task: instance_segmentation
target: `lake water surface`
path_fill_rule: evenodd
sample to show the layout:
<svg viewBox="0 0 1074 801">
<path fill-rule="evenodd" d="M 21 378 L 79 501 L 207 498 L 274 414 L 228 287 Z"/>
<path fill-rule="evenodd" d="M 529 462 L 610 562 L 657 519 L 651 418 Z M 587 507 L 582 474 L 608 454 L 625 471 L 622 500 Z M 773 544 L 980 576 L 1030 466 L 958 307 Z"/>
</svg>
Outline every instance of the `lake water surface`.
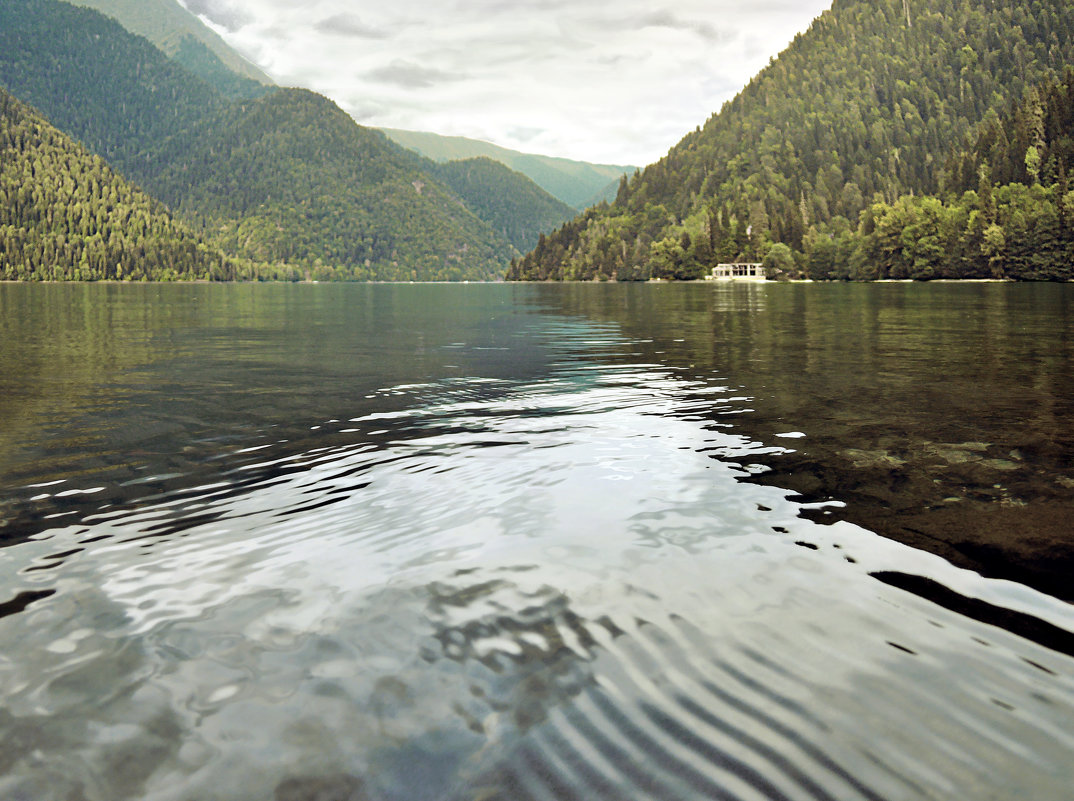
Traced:
<svg viewBox="0 0 1074 801">
<path fill-rule="evenodd" d="M 696 286 L 0 285 L 0 799 L 379 801 L 775 799 L 1069 799 L 1074 780 L 1074 617 L 1069 603 L 1074 505 L 1074 292 L 1071 287 L 994 285 Z"/>
</svg>

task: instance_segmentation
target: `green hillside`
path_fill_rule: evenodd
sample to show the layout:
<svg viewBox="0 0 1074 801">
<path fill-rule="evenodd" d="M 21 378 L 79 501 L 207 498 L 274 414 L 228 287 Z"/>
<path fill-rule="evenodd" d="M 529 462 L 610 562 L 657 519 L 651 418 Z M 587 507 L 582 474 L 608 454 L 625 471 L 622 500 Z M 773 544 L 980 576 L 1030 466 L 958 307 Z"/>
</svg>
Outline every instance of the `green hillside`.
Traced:
<svg viewBox="0 0 1074 801">
<path fill-rule="evenodd" d="M 517 252 L 424 169 L 426 162 L 372 130 L 362 128 L 328 100 L 301 90 L 279 90 L 259 99 L 231 102 L 168 59 L 160 50 L 94 11 L 49 0 L 7 0 L 0 7 L 0 84 L 40 109 L 60 129 L 76 137 L 149 192 L 167 203 L 178 216 L 231 254 L 299 268 L 317 277 L 394 280 L 483 279 L 500 275 Z"/>
<path fill-rule="evenodd" d="M 561 158 L 522 153 L 485 142 L 468 138 L 393 129 L 382 129 L 393 141 L 434 161 L 445 162 L 485 157 L 501 163 L 527 176 L 548 193 L 578 210 L 603 199 L 611 200 L 614 196 L 614 185 L 623 174 L 633 173 L 636 168 L 631 166 L 593 164 Z M 613 189 L 611 195 L 606 197 L 610 185 Z"/>
<path fill-rule="evenodd" d="M 540 235 L 551 231 L 573 217 L 576 210 L 547 193 L 524 175 L 486 157 L 481 157 L 430 166 L 430 172 L 454 191 L 475 214 L 490 225 L 494 231 L 523 253 L 536 246 Z"/>
<path fill-rule="evenodd" d="M 175 0 L 67 0 L 73 4 L 92 8 L 116 20 L 130 32 L 148 39 L 168 55 L 176 59 L 186 68 L 226 94 L 239 94 L 238 89 L 251 93 L 258 85 L 269 86 L 274 84 L 271 78 L 234 50 L 221 38 Z M 244 78 L 246 82 L 235 81 L 220 72 L 222 67 L 233 76 Z"/>
<path fill-rule="evenodd" d="M 143 152 L 209 113 L 224 106 L 226 101 L 215 91 L 169 59 L 146 39 L 130 34 L 116 22 L 95 11 L 49 0 L 4 0 L 0 5 L 0 83 L 18 98 L 40 110 L 57 128 L 73 136 L 128 177 L 141 181 L 145 174 Z"/>
<path fill-rule="evenodd" d="M 498 276 L 515 251 L 451 193 L 421 169 L 420 160 L 390 142 L 378 131 L 361 128 L 331 101 L 306 90 L 286 89 L 249 103 L 233 105 L 196 123 L 149 153 L 147 188 L 187 219 L 212 232 L 225 250 L 254 260 L 302 265 L 330 278 L 342 270 L 349 278 L 386 280 L 441 280 L 486 279 Z"/>
<path fill-rule="evenodd" d="M 1023 99 L 1002 117 L 990 111 L 974 135 L 951 155 L 940 181 L 947 191 L 940 197 L 926 195 L 904 196 L 893 204 L 875 203 L 865 211 L 858 228 L 810 245 L 802 264 L 809 277 L 866 279 L 1001 278 L 1020 280 L 1074 280 L 1074 197 L 1069 177 L 1074 170 L 1074 69 L 1068 69 L 1063 79 L 1050 75 L 1041 85 L 1028 88 Z"/>
<path fill-rule="evenodd" d="M 595 193 L 578 207 L 584 209 L 604 203 L 610 203 L 614 201 L 618 194 L 618 189 L 624 176 L 620 175 L 605 185 L 602 189 Z"/>
<path fill-rule="evenodd" d="M 101 159 L 55 129 L 39 114 L 0 88 L 0 280 L 81 280 L 122 279 L 129 280 L 222 279 L 235 277 L 235 267 L 217 251 L 207 247 L 187 229 L 174 221 L 163 206 L 116 175 Z"/>
<path fill-rule="evenodd" d="M 1039 0 L 1031 4 L 1002 0 L 985 3 L 953 0 L 839 0 L 717 115 L 674 147 L 668 155 L 622 186 L 612 207 L 589 211 L 546 239 L 509 274 L 514 278 L 594 279 L 697 278 L 716 262 L 738 259 L 761 260 L 777 242 L 796 255 L 790 271 L 806 269 L 817 247 L 823 250 L 857 230 L 863 212 L 877 202 L 894 204 L 901 196 L 939 193 L 947 155 L 992 109 L 1005 108 L 1051 72 L 1074 62 L 1074 15 L 1069 0 Z"/>
<path fill-rule="evenodd" d="M 202 42 L 188 35 L 180 41 L 178 48 L 171 58 L 189 72 L 198 77 L 225 97 L 232 99 L 251 99 L 263 96 L 271 91 L 274 87 L 240 75 L 229 68 Z"/>
</svg>

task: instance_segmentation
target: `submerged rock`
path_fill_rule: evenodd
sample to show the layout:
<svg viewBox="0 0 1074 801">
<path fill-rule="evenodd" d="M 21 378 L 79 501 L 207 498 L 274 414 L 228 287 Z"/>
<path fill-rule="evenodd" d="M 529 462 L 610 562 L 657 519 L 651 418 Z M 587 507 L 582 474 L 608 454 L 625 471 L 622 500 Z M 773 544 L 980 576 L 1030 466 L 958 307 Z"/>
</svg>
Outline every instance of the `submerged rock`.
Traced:
<svg viewBox="0 0 1074 801">
<path fill-rule="evenodd" d="M 276 787 L 274 794 L 274 801 L 369 801 L 369 797 L 365 790 L 363 782 L 356 777 L 346 774 L 321 777 L 296 777 L 285 780 Z"/>
</svg>

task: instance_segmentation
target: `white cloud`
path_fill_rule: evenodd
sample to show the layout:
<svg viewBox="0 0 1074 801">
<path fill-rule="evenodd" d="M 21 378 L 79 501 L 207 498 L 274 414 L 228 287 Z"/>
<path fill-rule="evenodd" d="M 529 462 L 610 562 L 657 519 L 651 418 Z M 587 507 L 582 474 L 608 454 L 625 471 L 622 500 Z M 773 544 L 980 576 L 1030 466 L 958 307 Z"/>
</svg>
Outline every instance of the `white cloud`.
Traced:
<svg viewBox="0 0 1074 801">
<path fill-rule="evenodd" d="M 674 5 L 631 0 L 441 0 L 395 0 L 389 4 L 367 0 L 318 0 L 297 4 L 289 0 L 183 0 L 237 48 L 284 85 L 306 86 L 335 100 L 364 124 L 482 138 L 515 149 L 601 162 L 645 164 L 658 159 L 685 134 L 710 116 L 827 6 L 831 0 L 757 0 L 748 4 L 726 0 L 679 0 Z"/>
<path fill-rule="evenodd" d="M 367 25 L 358 16 L 348 13 L 339 13 L 322 19 L 314 23 L 313 27 L 317 32 L 333 35 L 351 36 L 359 38 L 378 39 L 388 38 L 388 32 L 384 30 Z"/>
<path fill-rule="evenodd" d="M 393 85 L 407 89 L 417 89 L 430 88 L 448 82 L 464 80 L 465 75 L 448 72 L 414 63 L 400 59 L 396 59 L 386 66 L 375 69 L 367 73 L 364 77 L 377 83 Z"/>
<path fill-rule="evenodd" d="M 229 0 L 180 0 L 191 11 L 212 21 L 215 25 L 228 30 L 237 30 L 255 20 L 253 8 L 245 8 L 256 4 L 245 4 L 238 0 L 234 3 Z"/>
</svg>

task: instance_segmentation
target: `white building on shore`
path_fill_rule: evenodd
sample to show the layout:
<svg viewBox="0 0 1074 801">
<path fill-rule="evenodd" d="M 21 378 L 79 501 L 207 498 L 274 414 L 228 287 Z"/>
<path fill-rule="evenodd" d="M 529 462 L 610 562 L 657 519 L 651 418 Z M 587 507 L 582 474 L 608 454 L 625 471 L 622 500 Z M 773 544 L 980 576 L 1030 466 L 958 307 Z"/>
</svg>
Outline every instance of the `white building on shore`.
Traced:
<svg viewBox="0 0 1074 801">
<path fill-rule="evenodd" d="M 714 267 L 710 276 L 705 276 L 709 280 L 745 280 L 760 281 L 767 280 L 762 263 L 721 263 Z"/>
</svg>

